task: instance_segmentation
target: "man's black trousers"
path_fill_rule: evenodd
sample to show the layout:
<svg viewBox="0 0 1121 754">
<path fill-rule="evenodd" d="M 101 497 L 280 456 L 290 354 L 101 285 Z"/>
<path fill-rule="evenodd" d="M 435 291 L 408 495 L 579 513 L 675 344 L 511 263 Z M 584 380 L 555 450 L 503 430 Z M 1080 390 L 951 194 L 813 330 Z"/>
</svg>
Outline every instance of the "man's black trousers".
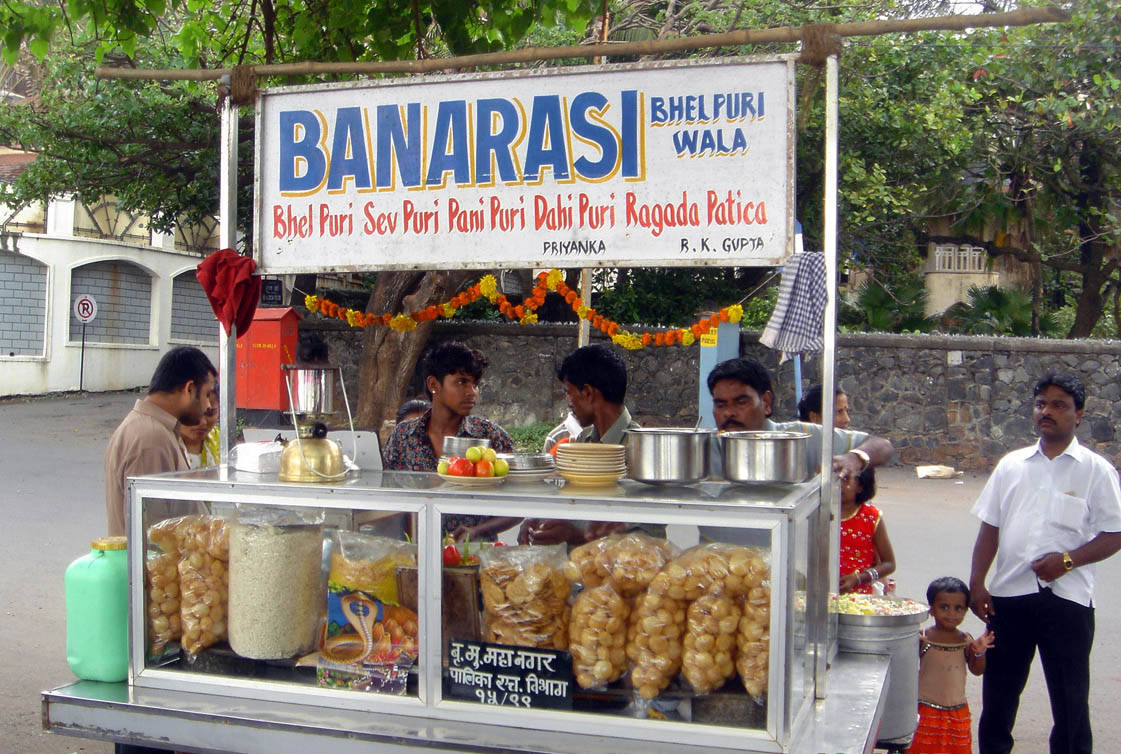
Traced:
<svg viewBox="0 0 1121 754">
<path fill-rule="evenodd" d="M 1092 754 L 1092 738 L 1088 705 L 1089 689 L 1089 659 L 1094 633 L 1094 609 L 1054 595 L 1049 588 L 1041 588 L 1038 593 L 1014 597 L 992 597 L 994 613 L 990 626 L 995 635 L 995 646 L 988 651 L 983 679 L 983 700 L 978 733 L 980 754 L 1007 754 L 1012 751 L 1012 731 L 1020 700 L 1037 647 L 1039 652 L 1051 703 L 1053 726 L 1050 737 L 1050 754 Z"/>
</svg>

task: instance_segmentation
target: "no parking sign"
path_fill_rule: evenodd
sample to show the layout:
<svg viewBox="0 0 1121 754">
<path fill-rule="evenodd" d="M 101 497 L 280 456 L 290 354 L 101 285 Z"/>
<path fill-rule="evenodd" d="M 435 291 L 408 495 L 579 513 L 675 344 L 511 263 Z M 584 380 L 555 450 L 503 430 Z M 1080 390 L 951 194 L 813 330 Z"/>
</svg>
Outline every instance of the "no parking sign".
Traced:
<svg viewBox="0 0 1121 754">
<path fill-rule="evenodd" d="M 73 312 L 75 316 L 82 325 L 82 343 L 80 361 L 80 369 L 79 390 L 84 390 L 84 363 L 85 341 L 85 326 L 96 318 L 97 312 L 97 304 L 95 299 L 89 294 L 82 294 L 75 299 L 73 307 Z"/>
<path fill-rule="evenodd" d="M 97 314 L 97 302 L 93 297 L 87 294 L 82 294 L 75 299 L 73 310 L 76 318 L 83 324 L 87 324 L 95 319 Z"/>
</svg>

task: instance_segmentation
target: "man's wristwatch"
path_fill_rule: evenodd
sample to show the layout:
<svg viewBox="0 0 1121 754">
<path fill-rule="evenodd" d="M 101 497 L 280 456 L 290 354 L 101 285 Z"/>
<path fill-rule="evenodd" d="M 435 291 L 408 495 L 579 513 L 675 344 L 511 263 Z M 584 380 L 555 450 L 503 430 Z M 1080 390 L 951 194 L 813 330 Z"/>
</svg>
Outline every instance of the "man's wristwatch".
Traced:
<svg viewBox="0 0 1121 754">
<path fill-rule="evenodd" d="M 1062 560 L 1065 571 L 1071 571 L 1075 566 L 1074 562 L 1069 552 L 1063 552 L 1062 555 Z"/>
<path fill-rule="evenodd" d="M 870 457 L 868 453 L 858 448 L 848 451 L 855 455 L 862 460 L 863 465 L 862 470 L 870 465 Z"/>
</svg>

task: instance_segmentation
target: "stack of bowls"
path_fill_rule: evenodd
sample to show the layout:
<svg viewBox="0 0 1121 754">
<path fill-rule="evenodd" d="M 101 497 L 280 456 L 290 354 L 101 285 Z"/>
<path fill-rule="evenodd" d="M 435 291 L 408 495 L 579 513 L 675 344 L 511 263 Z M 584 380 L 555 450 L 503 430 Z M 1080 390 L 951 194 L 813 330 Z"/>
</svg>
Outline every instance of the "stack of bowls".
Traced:
<svg viewBox="0 0 1121 754">
<path fill-rule="evenodd" d="M 538 482 L 555 475 L 556 466 L 553 456 L 547 453 L 533 454 L 520 453 L 514 454 L 501 454 L 497 457 L 506 461 L 509 467 L 507 478 L 509 482 Z"/>
<path fill-rule="evenodd" d="M 611 485 L 626 476 L 625 450 L 623 445 L 596 443 L 567 443 L 557 446 L 556 467 L 561 476 L 571 484 L 588 486 Z"/>
</svg>

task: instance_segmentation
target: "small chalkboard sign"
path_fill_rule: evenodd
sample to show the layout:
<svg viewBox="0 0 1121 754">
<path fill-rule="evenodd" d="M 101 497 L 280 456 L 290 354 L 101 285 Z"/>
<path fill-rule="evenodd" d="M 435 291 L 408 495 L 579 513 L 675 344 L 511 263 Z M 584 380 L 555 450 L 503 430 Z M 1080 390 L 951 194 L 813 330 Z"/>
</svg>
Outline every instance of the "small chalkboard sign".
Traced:
<svg viewBox="0 0 1121 754">
<path fill-rule="evenodd" d="M 278 279 L 262 278 L 262 283 L 260 299 L 260 306 L 265 307 L 278 307 L 283 306 L 283 288 L 282 281 Z"/>
<path fill-rule="evenodd" d="M 451 638 L 449 642 L 449 665 L 445 679 L 444 694 L 446 698 L 478 702 L 490 705 L 530 708 L 573 709 L 573 676 L 571 655 L 567 652 L 549 649 L 532 648 Z"/>
</svg>

